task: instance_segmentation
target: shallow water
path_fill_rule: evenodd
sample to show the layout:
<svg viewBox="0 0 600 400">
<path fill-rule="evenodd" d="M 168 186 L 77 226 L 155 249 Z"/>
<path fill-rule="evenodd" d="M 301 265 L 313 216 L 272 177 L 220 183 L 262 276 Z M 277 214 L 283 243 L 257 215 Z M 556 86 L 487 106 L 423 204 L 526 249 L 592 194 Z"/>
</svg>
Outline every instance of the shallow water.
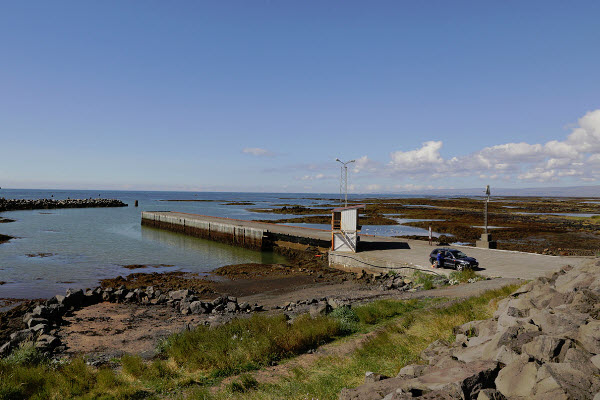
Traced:
<svg viewBox="0 0 600 400">
<path fill-rule="evenodd" d="M 129 207 L 35 210 L 3 212 L 0 216 L 17 220 L 16 222 L 0 224 L 0 233 L 17 238 L 0 245 L 0 280 L 7 283 L 0 286 L 0 298 L 46 298 L 70 288 L 94 287 L 101 279 L 127 275 L 133 272 L 156 272 L 180 270 L 195 272 L 206 272 L 226 264 L 284 262 L 283 258 L 270 252 L 254 251 L 156 229 L 140 226 L 141 211 L 176 211 L 249 220 L 271 220 L 303 216 L 251 212 L 248 208 L 266 208 L 285 203 L 292 203 L 307 206 L 330 203 L 335 195 L 325 194 L 151 192 L 36 190 L 14 190 L 0 189 L 0 197 L 29 199 L 50 198 L 59 199 L 74 198 L 115 198 L 127 203 Z M 389 236 L 396 235 L 427 235 L 426 229 L 395 225 L 391 226 L 363 226 L 363 233 Z M 122 267 L 129 264 L 163 264 L 172 266 L 131 270 Z M 330 224 L 295 224 L 301 226 L 330 229 Z M 224 205 L 228 202 L 252 202 L 254 205 Z M 212 201 L 162 201 L 176 199 Z M 139 207 L 134 207 L 135 200 L 139 200 Z M 349 195 L 349 199 L 359 197 Z"/>
<path fill-rule="evenodd" d="M 244 219 L 278 219 L 280 215 L 249 212 L 246 207 L 268 207 L 279 201 L 275 195 L 227 193 L 204 193 L 200 196 L 189 193 L 155 192 L 22 191 L 2 189 L 0 197 L 13 198 L 83 198 L 95 197 L 116 198 L 128 203 L 129 207 L 35 210 L 3 212 L 0 216 L 17 220 L 15 222 L 0 224 L 0 233 L 12 236 L 16 238 L 0 246 L 0 281 L 7 282 L 0 286 L 0 297 L 31 298 L 52 296 L 70 287 L 81 288 L 96 286 L 100 279 L 137 272 L 156 272 L 178 270 L 197 272 L 206 272 L 223 265 L 252 262 L 257 263 L 283 262 L 284 258 L 269 252 L 254 251 L 170 232 L 140 226 L 140 212 L 147 210 L 168 210 Z M 131 270 L 122 267 L 129 264 L 167 264 L 173 267 L 150 268 Z M 158 200 L 183 198 L 222 200 L 213 202 L 167 202 Z M 255 201 L 255 206 L 228 206 L 221 203 L 232 201 Z M 135 200 L 139 200 L 139 207 L 133 207 Z M 307 204 L 312 201 L 299 200 Z"/>
</svg>

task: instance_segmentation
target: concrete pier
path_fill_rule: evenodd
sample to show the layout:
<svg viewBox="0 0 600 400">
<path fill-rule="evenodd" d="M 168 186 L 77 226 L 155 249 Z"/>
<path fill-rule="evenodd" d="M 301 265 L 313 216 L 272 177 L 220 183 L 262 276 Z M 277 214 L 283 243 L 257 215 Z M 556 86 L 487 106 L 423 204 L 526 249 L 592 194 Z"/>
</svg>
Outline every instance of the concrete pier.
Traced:
<svg viewBox="0 0 600 400">
<path fill-rule="evenodd" d="M 361 235 L 357 253 L 331 251 L 331 231 L 252 221 L 232 219 L 177 212 L 142 212 L 142 224 L 198 237 L 259 250 L 269 250 L 276 246 L 304 250 L 308 246 L 318 247 L 328 252 L 329 265 L 344 270 L 386 273 L 390 269 L 404 275 L 411 275 L 416 269 L 446 275 L 452 271 L 448 269 L 432 269 L 429 260 L 429 254 L 436 246 L 429 246 L 427 241 L 412 240 L 397 238 Z M 479 274 L 492 277 L 531 279 L 553 272 L 566 264 L 577 265 L 591 260 L 586 257 L 561 257 L 501 250 L 478 248 L 467 246 L 443 246 L 457 248 L 477 259 L 480 264 Z"/>
<path fill-rule="evenodd" d="M 142 212 L 142 225 L 155 227 L 198 237 L 258 250 L 269 250 L 276 246 L 304 249 L 308 246 L 315 246 L 326 250 L 330 248 L 331 238 L 331 232 L 329 231 L 250 221 L 176 212 Z"/>
</svg>

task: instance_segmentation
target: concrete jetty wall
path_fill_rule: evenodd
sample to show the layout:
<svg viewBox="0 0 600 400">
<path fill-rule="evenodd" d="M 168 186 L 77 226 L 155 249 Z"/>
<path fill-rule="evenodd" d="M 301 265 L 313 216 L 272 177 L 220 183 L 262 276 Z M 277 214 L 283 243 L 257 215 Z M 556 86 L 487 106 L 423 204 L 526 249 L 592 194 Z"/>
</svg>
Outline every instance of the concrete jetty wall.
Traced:
<svg viewBox="0 0 600 400">
<path fill-rule="evenodd" d="M 274 246 L 299 249 L 303 249 L 310 245 L 326 249 L 330 247 L 329 233 L 303 228 L 286 226 L 250 221 L 172 212 L 149 212 L 142 212 L 142 225 L 149 226 L 186 234 L 192 236 L 259 250 L 271 250 Z"/>
<path fill-rule="evenodd" d="M 259 250 L 269 247 L 270 243 L 264 229 L 240 226 L 231 221 L 218 222 L 214 221 L 206 221 L 196 218 L 187 218 L 182 216 L 166 215 L 164 213 L 142 212 L 142 225 L 149 226 L 172 231 L 186 234 L 192 236 Z"/>
</svg>

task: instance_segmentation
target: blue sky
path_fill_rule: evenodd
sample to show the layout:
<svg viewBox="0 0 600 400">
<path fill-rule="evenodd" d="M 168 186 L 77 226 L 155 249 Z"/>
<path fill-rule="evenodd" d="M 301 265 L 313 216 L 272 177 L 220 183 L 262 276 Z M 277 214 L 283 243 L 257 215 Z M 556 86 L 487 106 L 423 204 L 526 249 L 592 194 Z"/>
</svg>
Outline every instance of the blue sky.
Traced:
<svg viewBox="0 0 600 400">
<path fill-rule="evenodd" d="M 350 170 L 351 190 L 358 192 L 398 192 L 428 188 L 462 188 L 491 184 L 498 187 L 525 187 L 600 184 L 600 24 L 600 2 L 533 1 L 471 2 L 423 1 L 244 1 L 57 1 L 3 2 L 0 6 L 0 186 L 16 188 L 53 188 L 337 192 L 340 169 L 334 158 L 358 160 Z"/>
</svg>

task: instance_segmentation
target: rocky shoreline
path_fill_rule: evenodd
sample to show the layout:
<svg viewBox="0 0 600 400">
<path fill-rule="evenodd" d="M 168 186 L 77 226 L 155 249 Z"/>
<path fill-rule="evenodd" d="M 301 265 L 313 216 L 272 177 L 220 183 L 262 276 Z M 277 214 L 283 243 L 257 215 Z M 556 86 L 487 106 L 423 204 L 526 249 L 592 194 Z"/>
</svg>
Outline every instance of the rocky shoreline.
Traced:
<svg viewBox="0 0 600 400">
<path fill-rule="evenodd" d="M 268 305 L 245 301 L 238 301 L 238 297 L 229 295 L 221 290 L 212 290 L 206 279 L 187 276 L 183 272 L 167 273 L 132 274 L 126 279 L 120 278 L 103 281 L 102 286 L 89 289 L 68 289 L 64 295 L 57 295 L 49 299 L 26 302 L 11 313 L 10 326 L 0 336 L 0 357 L 6 357 L 23 342 L 33 342 L 38 349 L 49 355 L 59 356 L 69 350 L 61 340 L 64 336 L 63 328 L 69 325 L 68 320 L 84 308 L 96 306 L 107 308 L 101 304 L 111 303 L 148 309 L 169 309 L 176 320 L 184 320 L 184 316 L 206 316 L 196 320 L 196 324 L 224 323 L 233 318 L 258 312 L 285 313 L 290 320 L 303 313 L 308 313 L 312 316 L 324 315 L 339 307 L 351 305 L 355 299 L 339 295 L 327 295 Z M 394 275 L 368 274 L 364 272 L 357 274 L 343 273 L 341 283 L 352 281 L 356 285 L 378 290 L 380 295 L 424 290 L 424 286 L 408 278 Z M 227 279 L 233 282 L 239 282 L 231 272 L 232 267 L 237 273 L 244 272 L 235 266 L 221 268 L 227 272 Z M 139 281 L 157 284 L 150 286 L 136 285 L 135 280 L 141 276 L 150 278 Z M 337 276 L 337 269 L 331 277 L 323 276 L 327 271 L 317 272 L 324 282 Z M 257 285 L 261 280 L 260 276 L 253 279 L 243 281 L 247 285 Z M 176 275 L 166 284 L 161 280 L 172 274 Z M 257 265 L 252 268 L 265 271 L 269 266 Z M 293 274 L 294 268 L 279 267 Z M 302 268 L 305 274 L 312 276 L 312 271 Z M 187 282 L 185 287 L 179 284 L 179 280 Z M 448 285 L 447 279 L 438 283 Z M 226 286 L 220 289 L 231 289 Z M 193 327 L 188 325 L 185 329 Z"/>
<path fill-rule="evenodd" d="M 0 212 L 20 210 L 47 209 L 70 208 L 112 207 L 126 207 L 127 204 L 117 199 L 103 199 L 99 198 L 93 199 L 68 199 L 64 200 L 46 199 L 37 199 L 33 200 L 23 199 L 12 199 L 0 198 Z"/>
<path fill-rule="evenodd" d="M 58 337 L 59 329 L 64 323 L 63 317 L 71 314 L 76 310 L 104 302 L 115 303 L 147 305 L 167 305 L 177 310 L 182 314 L 217 314 L 253 312 L 264 311 L 263 307 L 256 304 L 238 303 L 237 298 L 229 296 L 221 296 L 211 301 L 203 301 L 192 291 L 187 289 L 171 291 L 165 293 L 152 287 L 130 290 L 123 286 L 117 289 L 100 287 L 84 290 L 80 289 L 76 290 L 72 289 L 67 290 L 65 295 L 57 295 L 45 301 L 41 302 L 23 316 L 23 322 L 27 328 L 19 330 L 10 334 L 10 340 L 0 346 L 0 357 L 5 357 L 21 343 L 25 341 L 32 341 L 38 349 L 50 354 L 64 350 Z"/>
<path fill-rule="evenodd" d="M 339 400 L 410 399 L 476 399 L 480 400 L 499 399 L 598 399 L 600 390 L 600 260 L 585 267 L 575 268 L 567 266 L 555 273 L 528 283 L 500 302 L 493 319 L 474 321 L 455 328 L 455 343 L 434 342 L 420 355 L 425 364 L 405 365 L 393 379 L 367 371 L 364 385 L 354 389 L 344 389 L 339 395 Z"/>
</svg>

